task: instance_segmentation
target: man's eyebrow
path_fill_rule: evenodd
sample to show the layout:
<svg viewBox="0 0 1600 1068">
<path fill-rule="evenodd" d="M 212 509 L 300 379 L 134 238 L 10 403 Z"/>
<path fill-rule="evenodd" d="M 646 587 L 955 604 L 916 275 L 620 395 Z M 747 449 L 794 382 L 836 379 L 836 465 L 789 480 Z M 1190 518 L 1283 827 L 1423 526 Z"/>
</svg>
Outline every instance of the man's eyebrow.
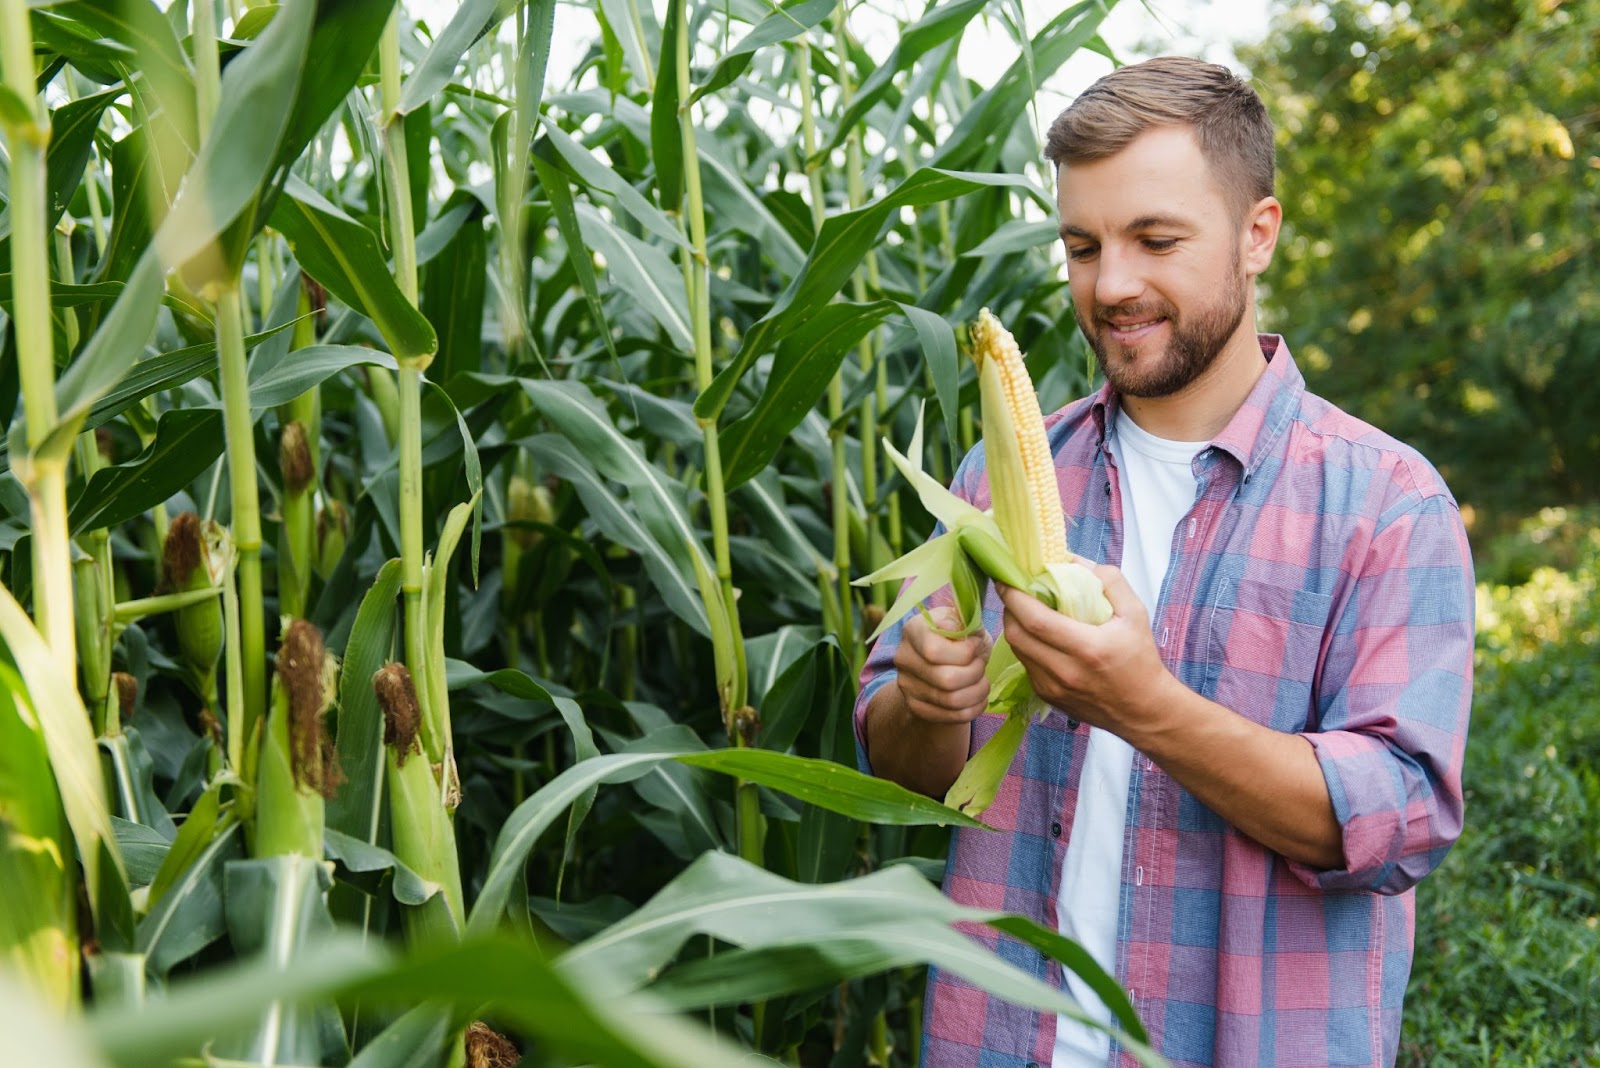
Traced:
<svg viewBox="0 0 1600 1068">
<path fill-rule="evenodd" d="M 1190 229 L 1192 224 L 1178 216 L 1157 214 L 1139 216 L 1124 227 L 1124 232 L 1131 234 L 1157 228 L 1180 229 Z M 1062 239 L 1075 238 L 1093 240 L 1095 235 L 1087 230 L 1074 225 L 1063 223 L 1059 229 L 1059 235 Z"/>
<path fill-rule="evenodd" d="M 1131 222 L 1124 228 L 1126 233 L 1134 233 L 1150 229 L 1162 228 L 1173 229 L 1188 229 L 1192 224 L 1182 218 L 1173 215 L 1152 214 L 1139 217 Z"/>
</svg>

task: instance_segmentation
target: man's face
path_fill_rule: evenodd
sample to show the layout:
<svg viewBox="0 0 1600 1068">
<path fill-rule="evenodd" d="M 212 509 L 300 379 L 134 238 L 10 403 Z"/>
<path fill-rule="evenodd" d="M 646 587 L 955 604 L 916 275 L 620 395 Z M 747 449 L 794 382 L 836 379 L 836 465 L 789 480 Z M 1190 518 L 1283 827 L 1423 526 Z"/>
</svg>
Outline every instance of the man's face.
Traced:
<svg viewBox="0 0 1600 1068">
<path fill-rule="evenodd" d="M 1152 129 L 1109 158 L 1061 167 L 1057 191 L 1070 285 L 1078 321 L 1112 387 L 1125 396 L 1152 398 L 1175 395 L 1202 375 L 1240 329 L 1250 305 L 1250 287 L 1260 268 L 1246 258 L 1248 227 L 1213 176 L 1190 128 L 1171 127 Z"/>
</svg>

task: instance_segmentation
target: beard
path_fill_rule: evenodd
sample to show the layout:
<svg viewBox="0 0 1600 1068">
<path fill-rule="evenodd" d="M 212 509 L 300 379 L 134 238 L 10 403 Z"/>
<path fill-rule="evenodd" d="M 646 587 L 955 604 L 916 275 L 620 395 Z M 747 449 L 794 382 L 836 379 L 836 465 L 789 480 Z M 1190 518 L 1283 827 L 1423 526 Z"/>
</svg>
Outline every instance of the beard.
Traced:
<svg viewBox="0 0 1600 1068">
<path fill-rule="evenodd" d="M 1241 260 L 1235 260 L 1225 290 L 1214 303 L 1182 315 L 1167 301 L 1154 301 L 1106 307 L 1093 304 L 1090 315 L 1079 314 L 1080 328 L 1093 349 L 1100 370 L 1114 390 L 1121 395 L 1142 398 L 1158 398 L 1173 395 L 1192 383 L 1211 366 L 1240 325 L 1247 309 L 1247 282 Z M 1171 328 L 1170 339 L 1164 351 L 1140 356 L 1136 346 L 1123 345 L 1110 338 L 1108 318 L 1113 315 L 1126 321 L 1145 321 L 1164 317 Z"/>
</svg>

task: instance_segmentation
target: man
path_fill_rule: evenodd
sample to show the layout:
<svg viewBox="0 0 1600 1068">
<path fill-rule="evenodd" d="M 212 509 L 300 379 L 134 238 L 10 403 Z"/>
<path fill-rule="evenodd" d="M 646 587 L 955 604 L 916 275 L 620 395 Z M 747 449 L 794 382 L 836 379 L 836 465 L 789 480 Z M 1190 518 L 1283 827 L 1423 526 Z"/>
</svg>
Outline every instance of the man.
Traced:
<svg viewBox="0 0 1600 1068">
<path fill-rule="evenodd" d="M 1394 1062 L 1413 943 L 1413 885 L 1440 862 L 1462 827 L 1461 771 L 1471 690 L 1473 585 L 1469 552 L 1456 505 L 1437 474 L 1419 454 L 1309 393 L 1282 337 L 1256 334 L 1253 280 L 1270 265 L 1283 213 L 1273 194 L 1272 125 L 1257 94 L 1222 67 L 1166 57 L 1117 70 L 1092 87 L 1057 119 L 1048 134 L 1076 317 L 1098 358 L 1107 385 L 1046 420 L 1073 551 L 1096 561 L 1115 616 L 1100 628 L 1074 622 L 1015 590 L 991 590 L 985 612 L 989 633 L 1003 632 L 1053 713 L 1034 727 L 984 821 L 998 829 L 957 832 L 944 885 L 959 902 L 1021 912 L 1082 942 L 1128 991 L 1157 1048 L 1176 1065 L 1382 1065 Z M 876 773 L 938 797 L 998 722 L 983 712 L 988 638 L 944 639 L 914 612 L 877 643 L 864 670 L 856 723 L 864 760 Z M 993 999 L 949 975 L 932 976 L 923 1059 L 928 1066 L 1072 1066 L 1134 1063 L 1105 1033 Z M 986 508 L 989 493 L 981 448 L 957 472 L 955 492 Z M 1027 946 L 1000 937 L 1001 954 L 1042 978 L 1060 983 L 1061 970 Z M 1071 976 L 1070 991 L 1102 1021 L 1109 1012 Z M 935 623 L 954 625 L 948 589 L 933 598 Z"/>
</svg>

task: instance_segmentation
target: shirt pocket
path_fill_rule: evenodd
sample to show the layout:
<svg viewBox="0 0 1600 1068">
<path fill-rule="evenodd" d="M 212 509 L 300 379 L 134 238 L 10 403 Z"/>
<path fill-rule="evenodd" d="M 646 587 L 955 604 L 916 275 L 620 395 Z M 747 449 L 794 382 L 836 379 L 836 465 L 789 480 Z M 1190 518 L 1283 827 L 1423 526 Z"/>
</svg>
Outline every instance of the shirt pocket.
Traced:
<svg viewBox="0 0 1600 1068">
<path fill-rule="evenodd" d="M 1206 696 L 1258 723 L 1289 733 L 1315 729 L 1315 690 L 1324 635 L 1331 624 L 1332 597 L 1318 592 L 1242 578 L 1222 586 L 1208 614 Z"/>
</svg>

